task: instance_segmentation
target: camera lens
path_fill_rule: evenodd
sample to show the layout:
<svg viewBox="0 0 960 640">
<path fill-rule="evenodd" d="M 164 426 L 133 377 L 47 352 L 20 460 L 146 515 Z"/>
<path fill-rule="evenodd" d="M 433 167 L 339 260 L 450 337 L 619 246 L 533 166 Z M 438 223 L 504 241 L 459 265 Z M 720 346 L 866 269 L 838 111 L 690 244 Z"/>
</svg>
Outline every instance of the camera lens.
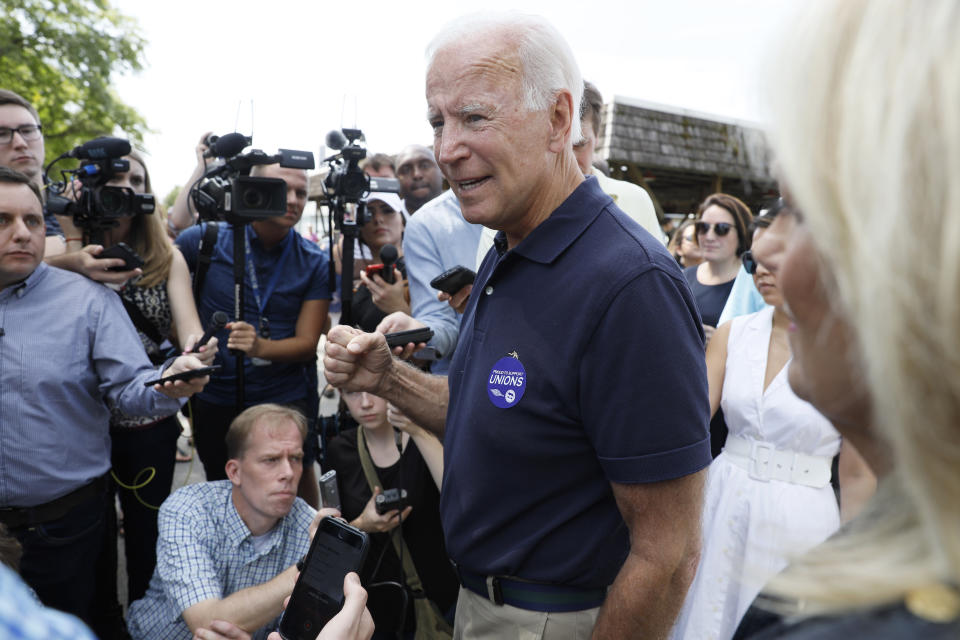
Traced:
<svg viewBox="0 0 960 640">
<path fill-rule="evenodd" d="M 250 209 L 263 209 L 267 200 L 264 192 L 257 188 L 249 188 L 243 192 L 242 201 L 244 207 Z"/>
<path fill-rule="evenodd" d="M 125 192 L 119 188 L 104 187 L 98 192 L 97 202 L 100 215 L 114 217 L 127 215 L 127 198 Z"/>
</svg>

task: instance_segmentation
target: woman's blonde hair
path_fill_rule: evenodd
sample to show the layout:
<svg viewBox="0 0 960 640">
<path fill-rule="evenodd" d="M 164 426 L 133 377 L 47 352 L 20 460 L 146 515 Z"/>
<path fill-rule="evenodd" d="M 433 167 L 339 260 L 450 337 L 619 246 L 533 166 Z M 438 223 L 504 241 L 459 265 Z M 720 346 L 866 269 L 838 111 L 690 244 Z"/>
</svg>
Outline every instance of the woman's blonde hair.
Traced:
<svg viewBox="0 0 960 640">
<path fill-rule="evenodd" d="M 960 582 L 960 284 L 960 4 L 953 0 L 926 0 L 917 3 L 862 0 L 835 0 L 816 4 L 781 37 L 783 56 L 774 60 L 770 79 L 774 150 L 794 203 L 803 211 L 822 260 L 829 271 L 838 309 L 855 326 L 856 344 L 850 345 L 870 394 L 872 425 L 890 447 L 896 471 L 882 481 L 876 496 L 851 527 L 798 560 L 767 587 L 769 593 L 804 602 L 807 613 L 872 606 L 901 599 L 911 589 L 937 581 Z"/>
<path fill-rule="evenodd" d="M 168 278 L 173 256 L 173 247 L 163 225 L 162 215 L 159 209 L 151 214 L 139 214 L 133 217 L 128 237 L 130 245 L 144 261 L 143 276 L 136 282 L 137 286 L 146 288 L 158 285 Z M 144 185 L 145 193 L 153 194 L 148 168 L 142 154 L 135 149 L 130 152 L 129 157 L 141 164 L 144 170 L 145 180 Z"/>
</svg>

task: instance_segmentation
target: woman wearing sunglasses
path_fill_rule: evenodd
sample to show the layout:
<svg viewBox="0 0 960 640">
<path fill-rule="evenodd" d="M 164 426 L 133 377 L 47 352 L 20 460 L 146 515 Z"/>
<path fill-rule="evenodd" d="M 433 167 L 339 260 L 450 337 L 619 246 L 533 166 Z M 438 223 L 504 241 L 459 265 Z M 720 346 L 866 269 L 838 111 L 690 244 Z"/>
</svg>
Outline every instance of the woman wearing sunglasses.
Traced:
<svg viewBox="0 0 960 640">
<path fill-rule="evenodd" d="M 696 235 L 703 261 L 699 265 L 686 268 L 684 272 L 697 304 L 702 320 L 707 344 L 711 339 L 740 267 L 740 255 L 750 247 L 749 229 L 753 218 L 748 207 L 736 197 L 719 192 L 708 197 L 699 207 L 695 225 Z"/>
<path fill-rule="evenodd" d="M 729 638 L 766 580 L 786 566 L 788 554 L 801 552 L 823 541 L 840 526 L 838 502 L 831 484 L 833 459 L 841 448 L 839 434 L 819 412 L 792 392 L 787 379 L 787 367 L 791 354 L 787 336 L 789 323 L 776 277 L 766 267 L 757 265 L 749 251 L 743 253 L 743 263 L 768 306 L 756 313 L 737 317 L 718 328 L 706 351 L 711 411 L 723 408 L 729 430 L 725 448 L 710 466 L 704 503 L 701 561 L 672 635 L 672 639 Z M 779 203 L 757 219 L 754 241 L 771 232 L 766 229 L 783 207 Z"/>
</svg>

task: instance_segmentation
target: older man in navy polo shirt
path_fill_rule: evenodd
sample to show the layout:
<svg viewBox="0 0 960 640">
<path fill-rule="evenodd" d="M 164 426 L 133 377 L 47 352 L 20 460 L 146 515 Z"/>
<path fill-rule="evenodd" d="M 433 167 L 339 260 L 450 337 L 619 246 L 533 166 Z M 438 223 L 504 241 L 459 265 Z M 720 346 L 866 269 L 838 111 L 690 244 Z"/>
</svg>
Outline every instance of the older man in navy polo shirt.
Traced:
<svg viewBox="0 0 960 640">
<path fill-rule="evenodd" d="M 441 509 L 448 551 L 458 566 L 462 583 L 454 636 L 468 638 L 665 637 L 694 575 L 699 548 L 699 519 L 704 470 L 710 461 L 707 390 L 698 313 L 679 269 L 660 243 L 624 214 L 596 183 L 579 171 L 571 144 L 580 138 L 579 108 L 583 81 L 568 46 L 550 25 L 535 16 L 474 17 L 451 24 L 431 43 L 426 92 L 437 160 L 461 204 L 465 220 L 500 230 L 482 265 L 463 319 L 448 381 L 426 375 L 391 357 L 383 337 L 340 326 L 330 333 L 324 361 L 328 381 L 341 388 L 370 390 L 391 400 L 418 423 L 444 436 L 445 461 Z"/>
</svg>

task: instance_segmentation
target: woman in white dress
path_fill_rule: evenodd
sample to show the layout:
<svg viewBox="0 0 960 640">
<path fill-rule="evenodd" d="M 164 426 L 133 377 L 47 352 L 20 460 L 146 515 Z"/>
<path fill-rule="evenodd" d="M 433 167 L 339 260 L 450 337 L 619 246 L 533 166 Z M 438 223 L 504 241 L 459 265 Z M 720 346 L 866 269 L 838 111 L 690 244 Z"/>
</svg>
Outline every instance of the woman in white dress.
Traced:
<svg viewBox="0 0 960 640">
<path fill-rule="evenodd" d="M 819 412 L 792 392 L 785 373 L 791 356 L 787 336 L 789 324 L 774 276 L 764 266 L 757 266 L 748 251 L 743 261 L 769 308 L 736 318 L 718 328 L 706 352 L 712 414 L 722 406 L 730 432 L 723 451 L 710 466 L 704 503 L 702 552 L 698 570 L 671 636 L 675 640 L 728 640 L 766 580 L 783 569 L 791 557 L 828 538 L 840 525 L 838 504 L 831 482 L 832 461 L 840 449 L 840 435 Z M 781 208 L 777 206 L 757 220 L 757 238 Z"/>
</svg>

